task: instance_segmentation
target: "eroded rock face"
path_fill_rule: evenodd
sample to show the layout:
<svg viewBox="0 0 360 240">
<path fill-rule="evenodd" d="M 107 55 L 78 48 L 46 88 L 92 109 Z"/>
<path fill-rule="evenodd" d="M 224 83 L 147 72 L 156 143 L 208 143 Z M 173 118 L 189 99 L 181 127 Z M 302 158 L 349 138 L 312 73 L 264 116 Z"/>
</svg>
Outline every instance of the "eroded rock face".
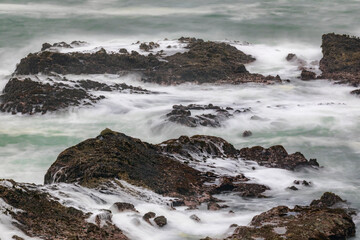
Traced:
<svg viewBox="0 0 360 240">
<path fill-rule="evenodd" d="M 101 227 L 86 221 L 89 216 L 81 211 L 71 207 L 65 207 L 58 202 L 50 199 L 49 195 L 36 189 L 33 185 L 20 184 L 10 180 L 0 180 L 0 186 L 0 198 L 5 201 L 8 205 L 12 206 L 12 208 L 7 209 L 5 214 L 11 215 L 17 222 L 12 223 L 15 225 L 27 235 L 31 237 L 40 237 L 44 239 L 109 239 L 107 240 L 118 239 L 123 240 L 128 239 L 118 228 L 109 221 Z"/>
<path fill-rule="evenodd" d="M 279 206 L 254 217 L 248 227 L 239 227 L 235 230 L 233 235 L 226 240 L 245 240 L 258 239 L 271 240 L 275 239 L 308 240 L 321 240 L 346 239 L 355 235 L 355 225 L 351 217 L 344 209 L 338 208 L 328 208 L 331 206 L 314 206 L 313 205 L 304 207 L 296 206 L 292 209 L 285 206 Z M 334 194 L 338 198 L 342 199 Z"/>
<path fill-rule="evenodd" d="M 15 73 L 24 75 L 42 73 L 48 74 L 52 72 L 63 74 L 97 74 L 110 73 L 115 74 L 121 72 L 138 72 L 143 75 L 142 80 L 147 82 L 151 82 L 168 85 L 188 82 L 197 83 L 232 83 L 236 84 L 240 83 L 251 82 L 268 83 L 281 82 L 280 77 L 266 76 L 258 74 L 252 74 L 247 71 L 244 64 L 254 61 L 255 59 L 232 46 L 226 43 L 210 42 L 205 42 L 199 39 L 190 39 L 182 38 L 181 42 L 187 42 L 189 51 L 165 57 L 160 53 L 156 55 L 150 54 L 145 56 L 133 51 L 132 53 L 125 52 L 108 54 L 103 48 L 95 53 L 81 53 L 77 52 L 67 53 L 63 53 L 47 51 L 31 54 L 21 60 L 16 69 Z M 155 43 L 151 45 L 143 44 L 139 47 L 147 52 L 157 46 Z M 51 46 L 47 45 L 42 48 L 45 50 Z"/>
<path fill-rule="evenodd" d="M 281 168 L 289 170 L 294 170 L 299 167 L 320 167 L 315 158 L 308 161 L 300 152 L 297 152 L 292 154 L 288 154 L 284 147 L 280 145 L 276 145 L 278 146 L 273 146 L 267 149 L 260 146 L 257 146 L 249 148 L 244 148 L 240 150 L 240 156 L 245 159 L 248 160 L 256 161 L 259 165 L 267 167 L 272 167 Z"/>
<path fill-rule="evenodd" d="M 227 120 L 235 114 L 237 114 L 245 112 L 249 112 L 251 110 L 248 108 L 244 108 L 235 110 L 230 107 L 223 108 L 219 106 L 216 106 L 212 104 L 204 105 L 194 104 L 190 104 L 186 106 L 180 105 L 174 105 L 172 111 L 166 115 L 166 116 L 169 121 L 190 127 L 204 126 L 213 127 L 220 127 L 223 121 Z M 197 111 L 197 114 L 192 113 Z"/>
<path fill-rule="evenodd" d="M 105 98 L 103 95 L 95 96 L 88 91 L 113 91 L 126 92 L 140 94 L 149 94 L 153 92 L 140 88 L 124 84 L 117 84 L 109 85 L 90 80 L 71 81 L 65 78 L 61 78 L 61 81 L 56 81 L 54 76 L 53 78 L 48 78 L 48 82 L 35 81 L 30 78 L 12 78 L 6 85 L 0 98 L 1 102 L 0 107 L 0 111 L 16 114 L 16 113 L 29 114 L 41 113 L 43 114 L 67 108 L 71 106 L 91 105 Z"/>
<path fill-rule="evenodd" d="M 335 80 L 339 80 L 339 83 L 343 83 L 350 84 L 357 87 L 360 83 L 360 39 L 355 37 L 351 37 L 347 35 L 342 35 L 331 33 L 328 34 L 324 34 L 322 38 L 322 47 L 323 57 L 320 62 L 320 70 L 322 70 L 322 74 L 321 78 L 326 78 Z"/>
</svg>

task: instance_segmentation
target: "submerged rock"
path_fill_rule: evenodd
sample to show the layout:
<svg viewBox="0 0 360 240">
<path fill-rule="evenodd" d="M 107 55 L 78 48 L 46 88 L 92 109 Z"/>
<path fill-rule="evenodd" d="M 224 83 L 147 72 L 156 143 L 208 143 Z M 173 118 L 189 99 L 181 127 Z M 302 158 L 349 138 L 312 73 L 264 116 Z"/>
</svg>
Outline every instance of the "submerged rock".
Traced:
<svg viewBox="0 0 360 240">
<path fill-rule="evenodd" d="M 355 235 L 355 225 L 351 217 L 344 209 L 338 208 L 329 208 L 331 206 L 314 206 L 312 203 L 311 206 L 296 206 L 292 209 L 285 206 L 278 206 L 253 218 L 249 226 L 242 226 L 237 228 L 232 235 L 226 240 L 240 240 L 261 239 L 266 240 L 281 239 L 302 240 L 306 239 L 319 240 L 346 239 Z M 325 193 L 322 198 L 326 198 L 327 193 Z M 336 198 L 340 198 L 334 194 Z"/>
<path fill-rule="evenodd" d="M 322 35 L 322 49 L 323 57 L 320 62 L 320 69 L 322 72 L 321 78 L 325 78 L 340 81 L 337 83 L 342 83 L 349 84 L 357 87 L 360 83 L 360 39 L 356 37 L 352 37 L 348 35 L 342 35 L 331 33 Z"/>
<path fill-rule="evenodd" d="M 281 82 L 280 77 L 266 76 L 258 74 L 252 74 L 247 71 L 244 64 L 249 63 L 256 60 L 252 56 L 244 54 L 243 52 L 226 43 L 212 42 L 208 42 L 198 39 L 183 38 L 178 41 L 188 43 L 188 51 L 164 57 L 157 55 L 150 54 L 146 56 L 142 55 L 134 51 L 130 53 L 125 52 L 108 54 L 103 48 L 95 53 L 82 53 L 78 52 L 64 53 L 46 51 L 30 54 L 21 60 L 16 69 L 15 73 L 24 75 L 42 73 L 48 74 L 52 72 L 60 74 L 97 74 L 127 72 L 138 72 L 142 74 L 143 81 L 169 85 L 188 82 L 197 83 L 232 83 L 236 84 L 240 83 L 251 82 L 268 83 Z M 155 44 L 141 44 L 140 48 L 147 51 L 158 46 Z M 48 48 L 49 44 L 43 46 L 44 50 Z"/>
<path fill-rule="evenodd" d="M 308 81 L 308 80 L 312 80 L 316 79 L 316 73 L 313 72 L 305 69 L 303 69 L 301 73 L 301 77 L 300 75 L 301 80 Z"/>
<path fill-rule="evenodd" d="M 249 148 L 244 148 L 240 150 L 240 156 L 245 159 L 248 160 L 256 161 L 259 165 L 267 167 L 272 167 L 281 168 L 289 170 L 294 170 L 300 167 L 320 167 L 315 158 L 308 161 L 300 152 L 297 152 L 292 154 L 288 154 L 284 147 L 280 145 L 276 145 L 266 149 L 260 146 L 257 146 Z"/>
<path fill-rule="evenodd" d="M 12 207 L 8 208 L 4 214 L 10 215 L 14 220 L 13 224 L 30 237 L 37 237 L 45 239 L 117 239 L 123 240 L 128 239 L 122 232 L 122 231 L 108 221 L 101 227 L 87 221 L 89 215 L 72 207 L 66 207 L 54 200 L 46 193 L 40 191 L 33 185 L 17 183 L 11 180 L 0 180 L 2 182 L 6 181 L 6 184 L 0 184 L 0 198 Z"/>
<path fill-rule="evenodd" d="M 219 106 L 215 106 L 212 104 L 204 105 L 194 104 L 190 104 L 186 106 L 180 105 L 174 105 L 172 111 L 166 115 L 168 120 L 176 123 L 190 127 L 204 126 L 215 127 L 220 127 L 222 122 L 230 118 L 235 114 L 246 112 L 250 111 L 250 108 L 246 108 L 234 110 L 233 108 L 229 107 L 223 108 Z M 196 112 L 199 114 L 194 114 L 191 112 Z"/>
</svg>

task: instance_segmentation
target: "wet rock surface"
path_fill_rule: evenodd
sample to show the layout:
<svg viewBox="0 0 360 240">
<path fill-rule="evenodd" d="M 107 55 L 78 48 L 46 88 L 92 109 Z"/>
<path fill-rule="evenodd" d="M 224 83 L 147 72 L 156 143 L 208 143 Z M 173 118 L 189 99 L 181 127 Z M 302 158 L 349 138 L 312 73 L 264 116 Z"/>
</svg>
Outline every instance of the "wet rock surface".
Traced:
<svg viewBox="0 0 360 240">
<path fill-rule="evenodd" d="M 245 159 L 248 160 L 256 161 L 259 165 L 267 167 L 274 167 L 281 168 L 289 170 L 294 170 L 300 167 L 320 167 L 315 158 L 308 161 L 300 152 L 297 152 L 292 154 L 288 154 L 284 147 L 280 145 L 276 145 L 278 146 L 273 146 L 267 149 L 260 146 L 257 146 L 249 148 L 244 148 L 240 150 L 240 156 Z"/>
<path fill-rule="evenodd" d="M 71 81 L 65 78 L 60 78 L 60 82 L 58 75 L 51 78 L 49 77 L 45 82 L 34 80 L 30 78 L 12 78 L 6 85 L 0 98 L 0 111 L 14 114 L 18 113 L 27 114 L 32 114 L 39 113 L 43 114 L 67 108 L 72 106 L 91 105 L 105 98 L 103 95 L 95 96 L 91 91 L 113 91 L 126 92 L 138 94 L 148 94 L 153 93 L 147 90 L 129 85 L 123 84 L 116 84 L 110 85 L 90 80 Z"/>
<path fill-rule="evenodd" d="M 150 54 L 146 56 L 140 54 L 134 51 L 130 53 L 123 51 L 120 53 L 107 53 L 103 48 L 95 53 L 82 53 L 78 52 L 64 53 L 49 51 L 44 51 L 37 53 L 33 53 L 22 59 L 17 66 L 15 73 L 24 75 L 42 73 L 48 74 L 52 72 L 60 74 L 99 74 L 110 73 L 115 74 L 121 72 L 137 72 L 142 74 L 142 80 L 146 82 L 150 82 L 168 85 L 177 84 L 188 82 L 197 83 L 231 83 L 235 84 L 249 82 L 268 83 L 281 82 L 280 77 L 266 76 L 258 74 L 252 74 L 247 71 L 244 64 L 249 63 L 256 60 L 252 56 L 244 54 L 243 52 L 226 43 L 214 42 L 206 42 L 199 39 L 183 38 L 178 41 L 188 43 L 188 51 L 183 53 L 177 53 L 173 55 L 162 57 L 162 54 Z M 151 44 L 144 43 L 140 45 L 140 49 L 148 51 L 157 47 L 157 43 Z M 44 45 L 43 50 L 48 49 L 50 44 Z"/>
<path fill-rule="evenodd" d="M 247 240 L 262 239 L 266 240 L 281 239 L 303 240 L 308 239 L 319 240 L 346 239 L 355 235 L 355 225 L 350 215 L 342 208 L 328 208 L 333 205 L 316 205 L 312 204 L 309 206 L 296 206 L 292 209 L 285 206 L 278 206 L 253 218 L 249 226 L 245 227 L 239 227 L 233 232 L 235 233 L 226 240 Z M 326 192 L 321 199 L 328 198 L 324 196 L 330 194 Z M 333 198 L 341 198 L 333 194 L 331 194 Z M 315 200 L 316 202 L 323 200 Z"/>
<path fill-rule="evenodd" d="M 16 220 L 12 223 L 30 237 L 39 237 L 43 239 L 124 239 L 128 239 L 122 232 L 109 221 L 101 227 L 86 221 L 89 215 L 81 211 L 71 207 L 65 207 L 58 202 L 51 199 L 49 195 L 40 191 L 33 185 L 17 183 L 11 180 L 1 180 L 1 182 L 7 181 L 5 184 L 0 184 L 0 198 L 12 207 L 7 209 L 5 214 L 9 215 Z M 17 240 L 22 238 L 13 238 Z"/>
<path fill-rule="evenodd" d="M 234 110 L 233 108 L 229 107 L 224 108 L 219 106 L 216 106 L 212 104 L 204 105 L 194 104 L 190 104 L 186 106 L 180 105 L 174 105 L 172 111 L 166 115 L 168 121 L 176 123 L 190 127 L 204 126 L 213 127 L 222 127 L 222 122 L 234 116 L 234 114 L 237 114 L 251 111 L 250 108 L 243 108 Z"/>
<path fill-rule="evenodd" d="M 308 80 L 312 80 L 316 79 L 316 73 L 313 72 L 305 69 L 303 69 L 301 73 L 301 77 L 300 75 L 301 80 L 308 81 Z"/>
<path fill-rule="evenodd" d="M 359 86 L 360 82 L 360 39 L 346 35 L 342 35 L 331 33 L 322 35 L 322 47 L 323 57 L 320 62 L 320 69 L 322 72 L 321 78 L 336 80 L 340 83 L 349 84 L 355 86 Z"/>
</svg>

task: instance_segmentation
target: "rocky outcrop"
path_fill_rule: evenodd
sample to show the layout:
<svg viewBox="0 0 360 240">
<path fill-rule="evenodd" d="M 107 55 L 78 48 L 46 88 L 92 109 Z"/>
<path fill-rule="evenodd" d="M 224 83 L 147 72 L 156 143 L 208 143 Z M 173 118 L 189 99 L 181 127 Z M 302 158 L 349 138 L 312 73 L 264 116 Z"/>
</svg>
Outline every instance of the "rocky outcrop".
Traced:
<svg viewBox="0 0 360 240">
<path fill-rule="evenodd" d="M 58 202 L 51 199 L 49 195 L 37 189 L 34 185 L 22 184 L 17 183 L 11 180 L 0 180 L 0 198 L 11 207 L 5 209 L 4 214 L 9 215 L 14 219 L 13 224 L 21 230 L 27 235 L 31 237 L 39 237 L 43 239 L 105 239 L 110 240 L 115 239 L 122 240 L 129 239 L 114 225 L 108 221 L 101 227 L 87 221 L 89 214 L 83 212 L 72 207 L 65 207 Z"/>
<path fill-rule="evenodd" d="M 305 81 L 312 80 L 316 79 L 316 73 L 313 72 L 305 69 L 303 69 L 301 73 L 300 79 Z"/>
<path fill-rule="evenodd" d="M 134 185 L 145 187 L 159 194 L 180 198 L 179 205 L 187 205 L 193 207 L 202 202 L 210 201 L 211 195 L 231 191 L 245 197 L 264 197 L 263 193 L 270 188 L 259 184 L 248 184 L 246 176 L 238 177 L 225 177 L 209 172 L 196 170 L 188 161 L 198 161 L 197 158 L 216 157 L 236 157 L 238 152 L 232 145 L 220 138 L 208 136 L 181 137 L 177 139 L 169 140 L 158 145 L 149 144 L 122 134 L 106 129 L 97 137 L 83 142 L 62 152 L 58 157 L 54 164 L 50 167 L 45 176 L 45 184 L 57 182 L 76 183 L 89 187 L 97 187 L 107 182 L 116 179 L 122 179 Z"/>
<path fill-rule="evenodd" d="M 54 72 L 60 74 L 97 74 L 110 73 L 115 74 L 121 72 L 137 72 L 142 74 L 142 80 L 146 82 L 151 82 L 168 85 L 188 82 L 197 83 L 231 83 L 235 84 L 249 82 L 270 83 L 281 82 L 280 77 L 266 76 L 258 74 L 252 74 L 247 71 L 244 64 L 254 61 L 255 59 L 232 46 L 226 43 L 214 42 L 208 42 L 198 39 L 188 39 L 184 38 L 178 41 L 188 42 L 188 52 L 179 53 L 169 56 L 162 57 L 161 52 L 155 55 L 151 53 L 146 56 L 140 54 L 134 51 L 130 53 L 124 51 L 108 54 L 103 48 L 95 53 L 82 53 L 78 52 L 62 53 L 51 51 L 44 51 L 37 53 L 30 54 L 21 60 L 16 69 L 15 73 L 24 75 L 42 73 L 48 74 Z M 145 51 L 156 48 L 158 46 L 155 44 L 141 44 L 140 48 Z M 45 45 L 42 49 L 47 50 L 50 45 Z"/>
<path fill-rule="evenodd" d="M 342 35 L 331 33 L 322 35 L 322 47 L 323 57 L 320 62 L 320 69 L 322 72 L 321 78 L 336 80 L 340 83 L 344 83 L 356 86 L 360 85 L 360 39 L 355 37 L 351 37 L 347 35 Z"/>
<path fill-rule="evenodd" d="M 36 81 L 29 78 L 12 78 L 6 85 L 0 98 L 1 102 L 0 107 L 0 111 L 14 114 L 19 113 L 26 114 L 45 113 L 67 108 L 73 106 L 88 105 L 92 105 L 100 100 L 106 98 L 102 95 L 96 96 L 89 92 L 92 91 L 113 91 L 126 92 L 140 94 L 148 94 L 152 92 L 140 88 L 131 86 L 124 84 L 117 84 L 109 85 L 90 80 L 71 81 L 65 78 L 61 78 L 60 81 L 56 81 L 60 77 L 54 76 L 52 78 L 48 78 L 46 83 L 41 81 Z"/>
<path fill-rule="evenodd" d="M 238 227 L 234 232 L 227 240 L 243 240 L 262 239 L 267 240 L 280 239 L 303 240 L 319 240 L 346 239 L 355 235 L 355 225 L 350 215 L 342 208 L 329 208 L 333 205 L 325 205 L 311 204 L 311 206 L 296 206 L 292 209 L 285 206 L 278 206 L 253 218 L 249 226 Z M 326 198 L 325 195 L 332 195 L 332 198 L 340 198 L 334 194 L 326 193 L 321 199 Z"/>
<path fill-rule="evenodd" d="M 257 146 L 249 148 L 244 148 L 240 150 L 240 155 L 243 159 L 256 161 L 260 166 L 281 168 L 289 170 L 294 170 L 300 167 L 320 167 L 315 158 L 308 161 L 300 152 L 297 152 L 292 154 L 288 154 L 284 147 L 280 145 L 276 145 L 266 149 L 260 146 Z"/>
<path fill-rule="evenodd" d="M 220 127 L 222 122 L 232 117 L 236 114 L 245 112 L 249 112 L 251 110 L 248 108 L 244 108 L 235 110 L 230 107 L 223 108 L 219 106 L 216 106 L 212 104 L 204 105 L 194 104 L 190 104 L 186 106 L 180 105 L 174 105 L 172 111 L 166 115 L 168 121 L 176 123 L 190 127 L 204 126 L 215 127 Z M 198 114 L 192 114 L 195 110 Z M 205 111 L 207 113 L 200 113 Z"/>
</svg>

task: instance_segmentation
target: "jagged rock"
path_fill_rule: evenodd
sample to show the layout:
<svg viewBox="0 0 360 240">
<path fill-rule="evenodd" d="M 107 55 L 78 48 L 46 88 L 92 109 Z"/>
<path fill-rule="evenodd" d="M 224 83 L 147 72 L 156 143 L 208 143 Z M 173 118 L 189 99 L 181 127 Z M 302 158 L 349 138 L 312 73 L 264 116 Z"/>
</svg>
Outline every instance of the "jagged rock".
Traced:
<svg viewBox="0 0 360 240">
<path fill-rule="evenodd" d="M 157 48 L 161 46 L 158 43 L 150 42 L 148 44 L 144 43 L 141 43 L 139 47 L 140 49 L 148 52 L 149 51 L 155 48 Z"/>
<path fill-rule="evenodd" d="M 339 204 L 347 202 L 342 199 L 342 198 L 335 194 L 330 192 L 325 192 L 319 200 L 313 200 L 310 205 L 310 206 L 321 207 L 331 207 L 338 204 Z"/>
<path fill-rule="evenodd" d="M 352 93 L 350 94 L 357 95 L 359 96 L 360 94 L 360 89 L 357 89 L 350 92 Z"/>
<path fill-rule="evenodd" d="M 296 59 L 297 59 L 297 58 L 296 54 L 290 53 L 286 56 L 286 60 L 288 61 L 292 61 Z"/>
<path fill-rule="evenodd" d="M 119 84 L 109 85 L 90 80 L 80 80 L 76 82 L 75 86 L 63 83 L 70 80 L 64 78 L 60 79 L 63 80 L 58 82 L 51 78 L 46 79 L 51 83 L 43 83 L 40 81 L 35 81 L 29 78 L 22 79 L 20 78 L 12 78 L 6 85 L 0 98 L 1 102 L 0 107 L 0 111 L 4 112 L 28 114 L 40 113 L 44 114 L 48 112 L 56 111 L 62 109 L 72 106 L 91 105 L 106 97 L 103 96 L 95 96 L 88 91 L 130 91 L 130 93 L 143 94 L 149 94 L 153 92 L 137 87 L 130 86 L 125 84 Z"/>
<path fill-rule="evenodd" d="M 295 191 L 299 190 L 297 187 L 293 186 L 289 187 L 288 189 Z"/>
<path fill-rule="evenodd" d="M 110 209 L 113 212 L 120 212 L 129 211 L 138 212 L 135 208 L 133 204 L 122 202 L 117 202 L 113 204 Z"/>
<path fill-rule="evenodd" d="M 21 113 L 26 114 L 41 113 L 43 114 L 49 111 L 54 111 L 71 106 L 78 106 L 85 101 L 89 104 L 95 103 L 103 97 L 96 97 L 88 93 L 82 89 L 73 88 L 63 83 L 45 84 L 39 82 L 33 81 L 29 78 L 22 79 L 16 78 L 12 78 L 6 85 L 0 98 L 2 102 L 0 105 L 0 109 L 2 112 Z"/>
<path fill-rule="evenodd" d="M 218 137 L 201 135 L 197 135 L 190 137 L 186 136 L 182 136 L 177 139 L 172 139 L 162 142 L 159 146 L 163 152 L 170 154 L 175 154 L 189 160 L 196 161 L 196 160 L 210 157 L 220 157 L 233 158 L 237 157 L 238 153 L 234 146 L 223 139 Z"/>
<path fill-rule="evenodd" d="M 320 62 L 320 69 L 322 72 L 321 78 L 333 79 L 334 80 L 339 80 L 338 83 L 342 83 L 349 84 L 357 87 L 360 83 L 360 39 L 355 37 L 351 37 L 348 35 L 342 35 L 331 33 L 322 35 L 322 47 L 323 57 Z"/>
<path fill-rule="evenodd" d="M 309 187 L 313 184 L 312 183 L 305 180 L 300 181 L 302 180 L 294 180 L 294 184 L 298 185 L 302 185 L 308 187 Z"/>
<path fill-rule="evenodd" d="M 16 69 L 15 73 L 24 75 L 42 73 L 48 74 L 52 72 L 63 74 L 95 74 L 127 72 L 128 71 L 141 73 L 143 81 L 169 85 L 188 82 L 199 83 L 233 83 L 235 84 L 248 82 L 269 83 L 281 82 L 280 76 L 265 76 L 258 74 L 252 74 L 247 71 L 244 65 L 255 60 L 253 57 L 245 54 L 231 45 L 225 43 L 211 42 L 206 42 L 196 39 L 182 39 L 178 40 L 187 42 L 189 51 L 164 57 L 164 61 L 160 61 L 161 55 L 156 56 L 152 54 L 145 56 L 136 52 L 128 53 L 125 52 L 108 54 L 103 48 L 95 53 L 82 53 L 78 52 L 64 53 L 46 51 L 30 54 L 21 60 Z M 149 45 L 141 45 L 143 49 L 148 49 Z M 50 44 L 44 44 L 43 49 L 48 48 Z M 156 47 L 155 42 L 151 47 Z"/>
<path fill-rule="evenodd" d="M 180 105 L 174 105 L 172 111 L 166 115 L 169 121 L 184 125 L 190 127 L 204 126 L 215 127 L 220 127 L 222 122 L 228 119 L 234 114 L 251 111 L 247 108 L 239 109 L 235 110 L 229 107 L 225 108 L 211 104 L 205 105 L 191 104 L 186 106 Z M 206 114 L 202 114 L 192 115 L 191 111 L 195 111 L 199 112 L 200 111 L 207 112 Z M 209 110 L 213 111 L 213 113 L 208 113 Z"/>
<path fill-rule="evenodd" d="M 355 225 L 351 217 L 344 209 L 338 208 L 334 209 L 326 207 L 309 206 L 307 207 L 296 206 L 292 209 L 285 206 L 278 206 L 253 218 L 249 226 L 245 227 L 245 226 L 238 227 L 234 232 L 227 240 L 239 240 L 262 239 L 266 240 L 281 239 L 302 240 L 306 239 L 319 240 L 346 239 L 355 235 Z"/>
<path fill-rule="evenodd" d="M 116 226 L 109 223 L 100 227 L 87 221 L 88 214 L 71 207 L 65 207 L 58 202 L 51 199 L 49 195 L 37 189 L 34 185 L 22 184 L 17 183 L 11 180 L 0 180 L 6 182 L 6 184 L 0 184 L 0 197 L 13 208 L 7 209 L 6 214 L 8 214 L 16 220 L 13 224 L 21 230 L 27 235 L 31 237 L 37 237 L 45 239 L 122 239 L 124 240 L 128 238 Z"/>
<path fill-rule="evenodd" d="M 251 148 L 244 148 L 240 150 L 240 156 L 245 159 L 255 161 L 261 166 L 282 168 L 289 170 L 294 170 L 299 167 L 318 167 L 319 165 L 315 159 L 310 159 L 309 161 L 299 152 L 294 153 L 289 155 L 282 145 L 276 145 L 278 146 L 273 146 L 267 149 L 260 146 L 256 146 Z"/>
<path fill-rule="evenodd" d="M 301 80 L 308 81 L 308 80 L 312 80 L 316 79 L 316 73 L 310 71 L 305 69 L 303 69 L 301 73 L 301 77 L 300 75 Z"/>
<path fill-rule="evenodd" d="M 154 220 L 155 223 L 160 227 L 164 227 L 167 223 L 167 219 L 163 216 L 158 216 L 160 217 L 156 217 Z"/>
</svg>

